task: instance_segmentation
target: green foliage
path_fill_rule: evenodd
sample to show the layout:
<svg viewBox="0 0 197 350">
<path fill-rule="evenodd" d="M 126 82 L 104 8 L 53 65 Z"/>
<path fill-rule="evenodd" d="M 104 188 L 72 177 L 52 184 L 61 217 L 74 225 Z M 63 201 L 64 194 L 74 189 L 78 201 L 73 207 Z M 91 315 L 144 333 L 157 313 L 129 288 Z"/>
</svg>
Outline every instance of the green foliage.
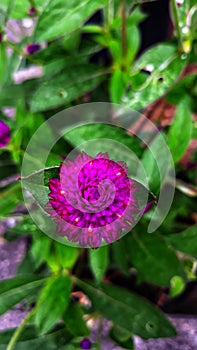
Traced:
<svg viewBox="0 0 197 350">
<path fill-rule="evenodd" d="M 39 330 L 42 334 L 46 333 L 53 327 L 56 322 L 62 315 L 66 310 L 68 306 L 69 302 L 69 298 L 71 287 L 71 281 L 69 276 L 65 275 L 66 276 L 62 276 L 52 277 L 48 280 L 39 297 L 37 302 L 37 306 L 35 318 L 35 322 Z"/>
<path fill-rule="evenodd" d="M 139 234 L 134 231 L 128 236 L 127 241 L 128 253 L 129 253 L 132 264 L 137 270 L 139 274 L 139 278 L 146 281 L 156 285 L 169 286 L 172 277 L 176 275 L 183 277 L 185 277 L 184 271 L 176 255 L 173 250 L 168 247 L 164 239 L 160 235 L 156 234 L 149 234 L 141 232 Z"/>
<path fill-rule="evenodd" d="M 165 337 L 169 337 L 175 335 L 175 331 L 173 327 L 170 323 L 159 310 L 148 302 L 134 294 L 109 284 L 101 283 L 101 289 L 98 289 L 93 285 L 80 280 L 75 281 L 84 291 L 89 297 L 93 303 L 96 310 L 112 321 L 117 325 L 130 332 L 141 336 L 146 339 L 150 338 Z"/>
<path fill-rule="evenodd" d="M 182 71 L 187 62 L 187 60 L 180 54 L 176 52 L 176 47 L 171 44 L 161 44 L 151 48 L 144 53 L 136 62 L 134 66 L 134 70 L 131 76 L 132 85 L 125 97 L 125 101 L 126 105 L 134 109 L 140 109 L 146 106 L 165 94 L 174 83 Z"/>
<path fill-rule="evenodd" d="M 89 250 L 89 252 L 90 266 L 97 282 L 101 282 L 101 281 L 105 274 L 108 264 L 109 260 L 108 259 L 108 249 L 105 245 L 104 247 L 101 247 L 97 250 Z"/>
<path fill-rule="evenodd" d="M 67 332 L 66 328 L 62 326 L 58 326 L 44 336 L 39 334 L 37 330 L 34 326 L 27 326 L 24 330 L 19 340 L 15 346 L 15 350 L 26 350 L 28 347 L 32 350 L 37 350 L 40 346 L 44 349 L 56 350 L 61 347 L 66 343 L 70 342 L 72 339 L 72 335 L 68 332 Z M 8 330 L 1 332 L 0 343 L 0 350 L 6 350 L 8 342 L 12 337 L 15 330 Z"/>
<path fill-rule="evenodd" d="M 113 256 L 113 260 L 116 265 L 124 274 L 128 275 L 129 271 L 129 266 L 128 262 L 127 255 L 128 254 L 123 254 L 124 251 L 126 253 L 126 246 L 125 239 L 123 239 L 118 242 L 116 242 L 112 245 L 111 249 L 112 249 Z"/>
<path fill-rule="evenodd" d="M 86 323 L 83 318 L 84 313 L 80 305 L 76 302 L 73 302 L 73 301 L 69 304 L 68 308 L 63 316 L 63 319 L 65 323 L 66 327 L 70 332 L 72 334 L 77 337 L 80 336 L 88 336 L 90 332 L 90 331 L 87 326 Z"/>
<path fill-rule="evenodd" d="M 16 277 L 0 281 L 0 316 L 21 302 L 36 305 L 28 324 L 21 325 L 18 340 L 14 329 L 0 332 L 0 350 L 6 350 L 11 339 L 16 350 L 36 349 L 62 350 L 78 348 L 81 337 L 87 337 L 90 333 L 86 319 L 107 318 L 113 323 L 109 335 L 116 344 L 125 349 L 134 349 L 133 333 L 145 339 L 174 336 L 176 332 L 171 324 L 160 310 L 145 299 L 128 290 L 118 287 L 115 276 L 128 283 L 134 280 L 159 287 L 167 287 L 172 298 L 182 293 L 189 280 L 195 279 L 194 268 L 197 260 L 196 195 L 195 154 L 187 152 L 192 139 L 196 139 L 196 124 L 193 119 L 196 112 L 197 84 L 196 68 L 197 13 L 195 0 L 183 1 L 181 6 L 172 6 L 171 11 L 175 29 L 170 40 L 157 44 L 138 54 L 141 43 L 139 24 L 146 17 L 139 6 L 143 1 L 133 1 L 81 0 L 33 0 L 0 0 L 0 119 L 11 128 L 11 141 L 0 149 L 0 229 L 6 240 L 11 240 L 23 236 L 28 236 L 29 246 L 23 260 L 19 265 Z M 41 220 L 48 218 L 50 225 L 54 224 L 46 210 L 49 197 L 49 179 L 59 177 L 60 164 L 75 147 L 82 148 L 84 143 L 97 139 L 98 151 L 105 152 L 105 140 L 113 141 L 109 153 L 119 160 L 125 161 L 134 174 L 144 183 L 146 176 L 151 200 L 155 206 L 144 214 L 140 222 L 124 237 L 111 245 L 88 251 L 65 245 L 65 237 L 56 237 L 58 242 L 42 233 L 34 221 L 35 207 L 42 211 Z M 101 123 L 88 124 L 84 116 L 85 123 L 64 134 L 51 150 L 45 165 L 41 163 L 48 147 L 48 140 L 55 140 L 56 132 L 46 120 L 63 109 L 89 102 L 96 101 L 110 102 L 141 111 L 145 111 L 156 126 L 164 128 L 145 144 L 131 133 L 136 126 L 143 135 L 149 136 L 149 130 L 141 124 L 140 114 L 133 125 L 125 115 L 128 130 Z M 158 209 L 158 217 L 152 216 L 161 192 L 161 187 L 172 160 L 175 164 L 176 180 L 176 192 L 169 213 L 157 231 L 149 235 L 146 230 L 151 219 L 157 220 L 161 214 Z M 26 149 L 31 138 L 43 123 L 47 124 L 44 137 L 38 137 L 30 155 Z M 32 161 L 28 169 L 23 170 L 21 181 L 16 181 L 21 172 L 24 156 Z M 28 44 L 40 44 L 39 50 L 33 54 L 27 52 Z M 90 21 L 99 10 L 104 22 Z M 28 69 L 39 70 L 41 76 L 29 76 Z M 33 218 L 25 211 L 23 195 L 26 199 Z M 121 155 L 114 141 L 122 145 L 124 150 Z M 126 150 L 136 156 L 127 160 Z M 142 166 L 136 175 L 138 164 L 137 157 Z M 16 75 L 22 77 L 22 81 L 15 82 Z M 32 6 L 35 11 L 33 15 L 28 12 Z M 79 297 L 79 302 L 75 300 L 75 292 Z M 168 178 L 169 191 L 172 179 Z M 87 277 L 95 282 L 86 281 Z M 7 113 L 14 114 L 7 118 Z M 149 105 L 154 102 L 155 108 Z M 95 151 L 92 145 L 91 152 Z"/>
<path fill-rule="evenodd" d="M 110 337 L 120 346 L 124 349 L 129 349 L 133 350 L 134 348 L 134 343 L 132 338 L 131 337 L 131 333 L 124 329 L 118 326 L 113 326 L 111 330 L 110 331 Z"/>
<path fill-rule="evenodd" d="M 173 234 L 166 236 L 166 239 L 169 244 L 179 251 L 184 252 L 184 253 L 194 257 L 197 258 L 197 238 L 196 240 L 197 234 L 197 227 L 196 225 L 192 225 L 194 226 L 191 226 L 185 230 L 179 233 Z"/>
<path fill-rule="evenodd" d="M 106 4 L 106 0 L 102 0 L 96 3 L 94 0 L 84 0 L 79 3 L 77 0 L 66 1 L 66 5 L 64 0 L 50 0 L 47 4 L 39 19 L 36 30 L 35 34 L 35 38 L 41 42 L 47 40 L 53 40 L 62 36 L 66 34 L 67 35 L 81 27 L 86 20 L 88 18 L 97 10 L 101 8 Z M 57 22 L 57 18 L 59 19 Z"/>
<path fill-rule="evenodd" d="M 49 81 L 47 81 L 41 85 L 35 93 L 32 98 L 31 105 L 31 111 L 33 112 L 44 111 L 55 107 L 64 106 L 68 103 L 76 99 L 84 94 L 89 91 L 94 89 L 103 79 L 104 75 L 104 70 L 98 71 L 94 65 L 85 66 L 81 65 L 77 66 L 73 66 L 71 71 L 67 71 L 58 76 L 53 78 Z"/>
<path fill-rule="evenodd" d="M 172 124 L 169 131 L 168 139 L 169 145 L 174 161 L 175 162 L 177 162 L 181 157 L 184 153 L 187 148 L 191 138 L 192 128 L 192 119 L 190 110 L 188 104 L 183 100 L 177 107 L 175 116 Z M 184 129 L 184 134 L 183 132 Z"/>
<path fill-rule="evenodd" d="M 21 276 L 6 280 L 0 282 L 0 315 L 4 314 L 7 311 L 20 302 L 20 301 L 25 299 L 25 298 L 39 290 L 39 288 L 43 285 L 44 281 L 44 279 L 37 276 L 26 275 L 28 276 L 22 275 L 24 276 Z"/>
<path fill-rule="evenodd" d="M 185 284 L 182 278 L 178 276 L 174 276 L 171 281 L 171 285 L 170 294 L 171 297 L 174 297 L 182 293 L 185 288 Z"/>
<path fill-rule="evenodd" d="M 9 214 L 22 199 L 21 190 L 20 191 L 20 186 L 19 184 L 15 184 L 11 187 L 9 187 L 1 191 L 0 192 L 0 217 L 3 217 Z"/>
</svg>

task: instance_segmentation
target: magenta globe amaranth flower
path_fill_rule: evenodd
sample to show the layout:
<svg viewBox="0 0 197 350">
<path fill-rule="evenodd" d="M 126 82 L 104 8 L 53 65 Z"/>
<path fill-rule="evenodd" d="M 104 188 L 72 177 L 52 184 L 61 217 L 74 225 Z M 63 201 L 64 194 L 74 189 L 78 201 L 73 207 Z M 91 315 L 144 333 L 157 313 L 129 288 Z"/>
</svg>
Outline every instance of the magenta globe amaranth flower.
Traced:
<svg viewBox="0 0 197 350">
<path fill-rule="evenodd" d="M 4 147 L 9 143 L 10 139 L 10 129 L 8 125 L 1 120 L 0 121 L 0 148 L 3 148 Z"/>
<path fill-rule="evenodd" d="M 135 215 L 140 212 L 137 199 L 135 195 L 138 190 L 138 183 L 127 176 L 127 168 L 124 162 L 117 162 L 110 160 L 107 153 L 100 153 L 94 158 L 83 152 L 78 155 L 74 161 L 68 161 L 60 165 L 59 178 L 50 178 L 49 185 L 50 191 L 49 195 L 50 199 L 47 205 L 47 210 L 54 220 L 57 225 L 57 233 L 62 236 L 66 236 L 70 242 L 78 242 L 80 247 L 88 246 L 94 248 L 99 247 L 104 241 L 109 244 L 119 239 L 123 230 L 130 230 L 135 222 Z"/>
</svg>

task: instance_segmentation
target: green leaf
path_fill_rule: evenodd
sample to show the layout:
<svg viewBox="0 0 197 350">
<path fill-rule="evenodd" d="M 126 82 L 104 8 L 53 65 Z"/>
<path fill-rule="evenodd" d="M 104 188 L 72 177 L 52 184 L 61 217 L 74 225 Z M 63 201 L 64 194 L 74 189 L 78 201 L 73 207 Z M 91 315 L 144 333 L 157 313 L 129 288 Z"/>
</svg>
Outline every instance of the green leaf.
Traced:
<svg viewBox="0 0 197 350">
<path fill-rule="evenodd" d="M 111 329 L 109 334 L 112 339 L 113 340 L 120 346 L 124 349 L 129 349 L 134 350 L 134 343 L 132 338 L 132 334 L 123 328 L 120 327 L 116 325 L 114 325 Z"/>
<path fill-rule="evenodd" d="M 100 249 L 93 250 L 89 250 L 89 252 L 90 266 L 95 277 L 98 283 L 103 279 L 104 275 L 108 265 L 108 247 L 106 246 L 102 247 L 98 248 Z"/>
<path fill-rule="evenodd" d="M 47 257 L 48 257 L 52 242 L 52 240 L 43 233 L 42 232 L 40 233 L 38 232 L 33 235 L 33 243 L 31 249 L 31 251 L 35 261 L 35 265 L 37 269 L 41 264 L 42 263 L 47 261 Z"/>
<path fill-rule="evenodd" d="M 132 25 L 127 27 L 127 59 L 128 63 L 126 64 L 130 65 L 132 64 L 134 60 L 136 55 L 139 48 L 140 40 L 140 36 L 139 31 L 137 27 L 137 26 Z"/>
<path fill-rule="evenodd" d="M 112 321 L 117 325 L 145 339 L 151 338 L 168 337 L 173 336 L 177 333 L 172 325 L 165 317 L 160 310 L 144 299 L 136 295 L 118 287 L 103 283 L 101 283 L 101 289 L 98 289 L 92 284 L 76 279 L 77 284 L 88 296 L 91 300 L 94 306 L 94 308 L 107 318 Z"/>
<path fill-rule="evenodd" d="M 85 321 L 83 319 L 83 314 L 84 314 L 80 305 L 76 302 L 71 302 L 65 314 L 63 315 L 63 319 L 65 323 L 66 327 L 69 331 L 72 334 L 76 337 L 81 336 L 88 336 L 90 333 L 90 331 L 87 326 Z"/>
<path fill-rule="evenodd" d="M 31 326 L 26 327 L 20 336 L 20 338 L 13 349 L 18 350 L 25 350 L 29 349 L 33 350 L 37 350 L 41 348 L 49 350 L 57 350 L 66 343 L 68 344 L 72 339 L 72 334 L 68 333 L 65 327 L 61 325 L 61 326 L 56 327 L 49 333 L 44 335 L 44 337 L 39 335 L 35 327 Z M 0 332 L 0 350 L 7 350 L 7 345 L 16 330 L 17 329 L 12 329 Z"/>
<path fill-rule="evenodd" d="M 120 42 L 117 40 L 114 39 L 110 40 L 110 41 L 108 45 L 109 49 L 111 52 L 111 54 L 115 63 L 119 63 L 120 64 L 122 60 L 122 48 Z"/>
<path fill-rule="evenodd" d="M 5 43 L 1 42 L 0 45 L 0 86 L 3 85 L 4 81 L 5 81 L 5 77 L 7 70 L 7 58 L 6 47 Z"/>
<path fill-rule="evenodd" d="M 183 252 L 188 255 L 192 256 L 197 259 L 197 225 L 194 225 L 183 231 L 179 233 L 168 235 L 165 236 L 165 240 L 166 240 L 168 244 L 172 245 L 176 250 Z"/>
<path fill-rule="evenodd" d="M 87 92 L 92 90 L 104 79 L 105 75 L 105 70 L 98 70 L 96 66 L 92 65 L 77 65 L 72 67 L 68 70 L 63 72 L 57 76 L 51 78 L 50 81 L 46 80 L 36 91 L 33 96 L 31 102 L 31 108 L 32 112 L 42 111 L 61 106 L 66 104 L 72 101 L 81 96 Z"/>
<path fill-rule="evenodd" d="M 185 283 L 182 278 L 178 276 L 174 276 L 171 281 L 170 296 L 171 297 L 175 297 L 184 291 L 185 287 Z"/>
<path fill-rule="evenodd" d="M 58 255 L 60 266 L 64 268 L 65 269 L 71 269 L 74 265 L 79 255 L 79 251 L 77 248 L 63 245 L 63 244 L 56 242 L 54 242 L 56 250 Z"/>
<path fill-rule="evenodd" d="M 186 277 L 183 269 L 176 255 L 172 249 L 168 247 L 163 238 L 158 234 L 150 234 L 141 232 L 137 233 L 134 229 L 131 234 L 127 238 L 127 243 L 128 251 L 132 264 L 136 268 L 138 273 L 141 280 L 146 281 L 153 284 L 161 286 L 170 286 L 171 278 L 176 275 L 184 278 Z"/>
<path fill-rule="evenodd" d="M 121 70 L 122 69 L 117 69 L 112 75 L 110 81 L 110 94 L 112 103 L 120 103 L 121 99 L 125 89 L 124 79 L 123 74 Z"/>
<path fill-rule="evenodd" d="M 35 315 L 35 321 L 37 326 L 39 330 L 42 334 L 47 332 L 56 322 L 63 314 L 68 306 L 71 289 L 71 280 L 69 275 L 62 276 L 52 277 L 48 280 L 39 297 L 37 303 L 37 311 Z"/>
<path fill-rule="evenodd" d="M 141 160 L 146 173 L 147 180 L 150 188 L 152 192 L 157 193 L 162 183 L 165 179 L 166 177 L 166 173 L 168 170 L 171 163 L 169 150 L 166 143 L 162 133 L 158 132 L 158 133 L 150 143 L 144 152 L 142 157 Z M 165 158 L 165 162 L 163 161 Z"/>
<path fill-rule="evenodd" d="M 169 131 L 168 137 L 168 141 L 172 156 L 174 160 L 174 162 L 177 162 L 181 157 L 184 153 L 188 146 L 191 138 L 192 132 L 192 118 L 190 109 L 188 105 L 187 101 L 183 100 L 177 107 L 174 119 Z"/>
<path fill-rule="evenodd" d="M 116 242 L 115 241 L 111 247 L 113 255 L 114 262 L 115 262 L 117 267 L 125 274 L 128 275 L 129 271 L 128 261 L 127 254 L 125 254 L 125 248 L 126 250 L 125 241 L 124 239 L 119 240 L 121 241 Z"/>
<path fill-rule="evenodd" d="M 131 77 L 131 87 L 128 91 L 124 98 L 124 105 L 131 108 L 135 109 L 139 109 L 143 108 L 168 92 L 168 90 L 174 83 L 180 74 L 187 62 L 181 58 L 181 55 L 176 52 L 176 47 L 172 45 L 168 44 L 160 44 L 148 50 L 136 61 L 133 72 L 133 77 Z M 136 86 L 136 74 L 140 74 L 142 71 L 147 72 L 146 75 L 147 76 L 144 84 L 140 86 Z"/>
<path fill-rule="evenodd" d="M 20 221 L 18 223 L 15 227 L 9 229 L 9 231 L 20 235 L 27 235 L 27 233 L 30 234 L 34 234 L 36 233 L 38 229 L 37 227 L 30 216 L 29 215 L 25 215 L 27 216 L 20 217 Z"/>
<path fill-rule="evenodd" d="M 97 10 L 101 8 L 106 4 L 106 0 L 100 0 L 98 3 L 94 0 L 84 0 L 80 1 L 74 0 L 67 1 L 63 0 L 50 0 L 47 4 L 43 12 L 38 21 L 37 27 L 35 33 L 35 41 L 40 42 L 50 40 L 50 41 L 55 39 L 66 34 L 67 35 L 72 32 L 81 27 L 90 16 Z"/>
<path fill-rule="evenodd" d="M 19 183 L 14 183 L 13 185 L 6 189 L 0 192 L 0 217 L 3 217 L 9 214 L 16 206 L 21 200 L 22 202 L 22 194 L 21 190 L 20 185 Z"/>
<path fill-rule="evenodd" d="M 141 11 L 141 8 L 139 6 L 135 6 L 137 7 L 131 11 L 128 17 L 127 22 L 130 25 L 137 25 L 143 20 L 147 17 L 147 14 Z M 133 4 L 130 2 L 128 3 L 132 6 Z M 131 1 L 134 2 L 136 1 Z M 142 2 L 143 4 L 143 1 Z"/>
<path fill-rule="evenodd" d="M 48 201 L 48 197 L 49 189 L 48 185 L 50 178 L 58 178 L 59 176 L 59 166 L 54 166 L 56 167 L 51 167 L 43 169 L 40 170 L 30 175 L 21 178 L 21 182 L 23 187 L 30 192 L 33 197 L 42 209 L 45 211 L 45 207 Z"/>
<path fill-rule="evenodd" d="M 196 93 L 197 77 L 196 73 L 194 73 L 186 76 L 180 80 L 179 80 L 173 85 L 169 91 L 166 96 L 167 101 L 171 103 L 176 105 L 182 102 L 183 99 L 187 100 L 192 112 L 196 112 L 196 98 L 197 94 Z"/>
<path fill-rule="evenodd" d="M 35 272 L 36 268 L 36 265 L 31 252 L 29 249 L 25 255 L 23 259 L 19 265 L 17 269 L 17 275 L 31 274 Z"/>
<path fill-rule="evenodd" d="M 143 153 L 143 149 L 141 147 L 140 141 L 136 138 L 129 135 L 122 129 L 114 126 L 101 124 L 99 123 L 95 123 L 97 124 L 90 124 L 83 126 L 76 127 L 75 129 L 70 131 L 64 136 L 66 140 L 68 140 L 74 147 L 78 146 L 85 141 L 87 141 L 92 140 L 92 136 L 93 134 L 95 139 L 105 138 L 110 139 L 117 141 L 131 149 L 135 154 L 139 156 Z"/>
<path fill-rule="evenodd" d="M 45 279 L 42 278 L 37 276 L 29 275 L 23 275 L 25 276 L 20 276 L 10 279 L 1 281 L 0 284 L 0 315 L 4 314 L 7 311 L 22 300 L 26 299 L 25 298 L 38 290 L 44 282 Z"/>
</svg>

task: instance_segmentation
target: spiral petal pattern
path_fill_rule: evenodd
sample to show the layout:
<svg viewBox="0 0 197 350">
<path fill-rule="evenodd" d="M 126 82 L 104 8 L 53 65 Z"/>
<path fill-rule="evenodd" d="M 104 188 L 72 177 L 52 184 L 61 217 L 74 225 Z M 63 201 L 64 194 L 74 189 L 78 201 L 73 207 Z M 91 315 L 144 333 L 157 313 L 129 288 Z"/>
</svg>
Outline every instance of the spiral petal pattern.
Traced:
<svg viewBox="0 0 197 350">
<path fill-rule="evenodd" d="M 88 246 L 95 249 L 101 245 L 103 240 L 109 244 L 120 238 L 123 229 L 127 230 L 131 229 L 135 221 L 135 215 L 139 213 L 137 199 L 135 195 L 138 190 L 138 183 L 128 177 L 126 163 L 110 160 L 107 153 L 99 153 L 94 159 L 83 151 L 72 161 L 68 161 L 60 165 L 59 178 L 54 178 L 50 179 L 49 184 L 50 191 L 49 196 L 50 198 L 46 208 L 48 212 L 57 224 L 57 233 L 62 236 L 66 236 L 70 242 L 78 242 L 80 247 Z"/>
</svg>

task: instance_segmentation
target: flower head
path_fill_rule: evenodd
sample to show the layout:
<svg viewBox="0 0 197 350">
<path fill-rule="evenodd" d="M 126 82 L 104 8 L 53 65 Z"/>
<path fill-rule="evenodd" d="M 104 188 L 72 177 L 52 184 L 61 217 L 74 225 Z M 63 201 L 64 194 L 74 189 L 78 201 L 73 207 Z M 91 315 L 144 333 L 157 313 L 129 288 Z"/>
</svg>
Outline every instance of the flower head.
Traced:
<svg viewBox="0 0 197 350">
<path fill-rule="evenodd" d="M 8 125 L 6 124 L 1 120 L 0 121 L 0 148 L 3 148 L 4 147 L 9 143 L 10 139 L 10 129 Z"/>
<path fill-rule="evenodd" d="M 28 44 L 25 49 L 26 53 L 30 55 L 32 55 L 39 51 L 41 47 L 39 44 L 33 43 L 32 44 Z"/>
<path fill-rule="evenodd" d="M 28 11 L 28 13 L 30 16 L 34 16 L 36 14 L 36 10 L 35 7 L 30 7 Z"/>
<path fill-rule="evenodd" d="M 88 338 L 84 338 L 80 343 L 80 347 L 83 349 L 91 349 L 91 342 Z"/>
<path fill-rule="evenodd" d="M 54 178 L 50 179 L 49 184 L 50 191 L 49 195 L 50 199 L 47 205 L 47 210 L 57 224 L 57 231 L 59 235 L 67 237 L 71 242 L 78 242 L 79 246 L 89 246 L 93 248 L 99 247 L 103 240 L 107 243 L 111 243 L 120 238 L 123 229 L 130 230 L 135 221 L 135 214 L 139 213 L 138 203 L 135 194 L 138 189 L 137 182 L 130 179 L 127 175 L 127 168 L 124 162 L 117 162 L 110 160 L 107 153 L 100 153 L 94 158 L 83 152 L 76 157 L 75 161 L 67 161 L 67 163 L 62 163 L 59 172 L 59 178 Z"/>
</svg>

